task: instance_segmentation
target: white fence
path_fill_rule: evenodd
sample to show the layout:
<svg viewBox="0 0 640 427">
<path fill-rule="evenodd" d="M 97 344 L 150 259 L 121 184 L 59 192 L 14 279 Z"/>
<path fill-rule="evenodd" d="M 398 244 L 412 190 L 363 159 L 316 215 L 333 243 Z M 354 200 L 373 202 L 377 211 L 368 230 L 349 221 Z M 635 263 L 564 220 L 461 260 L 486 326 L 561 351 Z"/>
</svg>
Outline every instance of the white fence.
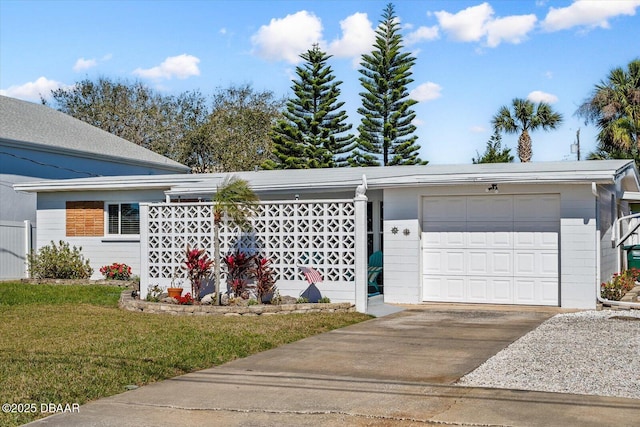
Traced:
<svg viewBox="0 0 640 427">
<path fill-rule="evenodd" d="M 35 228 L 30 221 L 0 221 L 0 280 L 17 279 L 28 277 L 27 256 L 35 245 Z"/>
<path fill-rule="evenodd" d="M 277 281 L 276 285 L 282 294 L 296 296 L 309 286 L 297 266 L 312 266 L 325 278 L 319 286 L 322 294 L 337 302 L 344 301 L 366 304 L 366 196 L 354 200 L 292 201 L 261 202 L 254 217 L 250 219 L 251 228 L 247 231 L 225 222 L 220 231 L 221 251 L 223 255 L 235 249 L 250 253 L 261 253 L 271 259 Z M 211 203 L 160 203 L 156 204 L 141 204 L 141 294 L 144 299 L 148 287 L 157 284 L 164 287 L 170 286 L 172 280 L 182 282 L 185 288 L 189 286 L 183 266 L 186 246 L 204 249 L 213 259 L 213 220 Z"/>
</svg>

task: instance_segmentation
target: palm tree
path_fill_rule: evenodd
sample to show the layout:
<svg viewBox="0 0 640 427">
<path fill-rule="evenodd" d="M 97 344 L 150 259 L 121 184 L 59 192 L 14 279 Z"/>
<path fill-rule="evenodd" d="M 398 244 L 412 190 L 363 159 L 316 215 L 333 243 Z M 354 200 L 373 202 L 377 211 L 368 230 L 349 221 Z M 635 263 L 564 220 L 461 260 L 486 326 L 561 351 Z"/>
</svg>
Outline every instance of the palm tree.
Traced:
<svg viewBox="0 0 640 427">
<path fill-rule="evenodd" d="M 584 102 L 576 111 L 576 115 L 584 117 L 586 123 L 595 123 L 600 130 L 597 138 L 599 152 L 609 157 L 620 158 L 637 157 L 640 152 L 640 59 L 634 59 L 628 65 L 627 70 L 618 67 L 610 71 L 606 81 L 602 81 L 596 85 L 591 97 Z"/>
<path fill-rule="evenodd" d="M 501 107 L 499 111 L 492 119 L 492 124 L 495 130 L 510 133 L 520 133 L 517 152 L 521 162 L 530 162 L 532 155 L 532 142 L 529 133 L 539 128 L 546 130 L 555 129 L 562 121 L 562 115 L 553 111 L 549 103 L 541 102 L 536 105 L 531 101 L 525 99 L 515 98 L 512 102 L 513 112 L 506 106 Z"/>
<path fill-rule="evenodd" d="M 249 223 L 248 220 L 254 213 L 259 199 L 253 190 L 249 187 L 248 182 L 234 176 L 229 176 L 218 187 L 213 199 L 214 239 L 214 258 L 215 262 L 214 267 L 216 295 L 216 304 L 220 305 L 221 291 L 221 273 L 220 264 L 221 260 L 220 249 L 220 240 L 219 236 L 221 223 L 225 217 L 233 223 L 243 228 L 247 227 Z"/>
</svg>

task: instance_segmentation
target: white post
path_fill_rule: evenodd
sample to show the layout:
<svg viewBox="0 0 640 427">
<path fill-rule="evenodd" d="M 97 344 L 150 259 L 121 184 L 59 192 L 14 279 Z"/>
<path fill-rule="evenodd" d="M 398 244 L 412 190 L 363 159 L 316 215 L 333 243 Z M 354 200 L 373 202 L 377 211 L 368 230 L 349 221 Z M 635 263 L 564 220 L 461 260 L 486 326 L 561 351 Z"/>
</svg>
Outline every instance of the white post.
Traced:
<svg viewBox="0 0 640 427">
<path fill-rule="evenodd" d="M 139 291 L 140 299 L 142 300 L 146 299 L 149 285 L 149 205 L 141 203 L 139 206 L 140 208 L 140 287 Z"/>
<path fill-rule="evenodd" d="M 25 268 L 24 277 L 30 278 L 29 259 L 30 254 L 33 248 L 32 245 L 32 237 L 31 220 L 24 220 L 24 235 L 25 243 L 24 247 L 25 257 Z"/>
<path fill-rule="evenodd" d="M 363 174 L 363 184 L 358 186 L 354 200 L 355 220 L 355 304 L 357 312 L 366 313 L 367 309 L 368 296 L 367 279 L 368 258 L 367 253 L 367 231 L 366 227 L 367 219 L 367 203 L 368 199 L 365 194 L 367 187 L 366 178 Z"/>
</svg>

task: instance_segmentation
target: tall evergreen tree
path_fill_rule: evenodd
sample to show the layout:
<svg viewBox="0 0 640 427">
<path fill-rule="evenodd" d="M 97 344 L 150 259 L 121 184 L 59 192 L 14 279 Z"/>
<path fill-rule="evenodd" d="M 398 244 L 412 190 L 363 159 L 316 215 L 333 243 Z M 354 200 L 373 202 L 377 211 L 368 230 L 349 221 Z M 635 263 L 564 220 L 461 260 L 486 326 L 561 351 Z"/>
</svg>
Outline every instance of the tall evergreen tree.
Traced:
<svg viewBox="0 0 640 427">
<path fill-rule="evenodd" d="M 413 82 L 411 69 L 416 60 L 407 52 L 403 52 L 402 37 L 399 31 L 399 23 L 392 4 L 388 4 L 383 13 L 382 18 L 376 32 L 376 39 L 373 52 L 362 56 L 360 81 L 365 91 L 360 93 L 362 99 L 362 106 L 357 112 L 363 116 L 361 124 L 358 128 L 359 134 L 357 141 L 357 148 L 351 158 L 352 165 L 379 166 L 381 159 L 383 165 L 400 165 L 427 164 L 418 157 L 419 146 L 416 142 L 418 137 L 414 133 L 416 128 L 412 123 L 416 113 L 410 108 L 418 102 L 408 98 L 407 85 Z"/>
<path fill-rule="evenodd" d="M 494 130 L 494 134 L 492 135 L 487 143 L 485 152 L 481 157 L 479 153 L 477 153 L 478 158 L 472 158 L 473 164 L 492 163 L 510 163 L 514 161 L 514 156 L 510 154 L 511 148 L 502 148 L 501 143 L 502 138 L 500 133 L 498 130 Z"/>
<path fill-rule="evenodd" d="M 284 119 L 278 121 L 271 131 L 275 161 L 265 162 L 264 167 L 283 169 L 316 168 L 347 166 L 347 155 L 353 148 L 355 135 L 345 134 L 353 125 L 344 123 L 347 117 L 346 110 L 340 110 L 345 103 L 338 101 L 340 81 L 336 81 L 332 69 L 326 62 L 331 56 L 322 51 L 317 44 L 299 56 L 306 61 L 303 65 L 296 68 L 298 79 L 294 79 L 292 89 L 295 96 L 287 102 L 287 108 L 283 113 Z"/>
</svg>

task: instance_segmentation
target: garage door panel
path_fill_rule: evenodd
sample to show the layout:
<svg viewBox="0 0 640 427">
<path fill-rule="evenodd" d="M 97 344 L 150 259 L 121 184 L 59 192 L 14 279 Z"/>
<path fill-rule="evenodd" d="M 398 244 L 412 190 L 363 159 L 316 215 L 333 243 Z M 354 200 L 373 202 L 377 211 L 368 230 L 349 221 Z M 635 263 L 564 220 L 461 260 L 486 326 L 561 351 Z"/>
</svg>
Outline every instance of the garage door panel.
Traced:
<svg viewBox="0 0 640 427">
<path fill-rule="evenodd" d="M 549 305 L 557 305 L 558 295 L 557 279 L 531 278 L 516 278 L 514 281 L 514 287 L 515 293 L 514 304 Z"/>
<path fill-rule="evenodd" d="M 423 207 L 422 211 L 423 221 L 427 223 L 434 221 L 457 221 L 466 222 L 466 199 L 463 197 L 438 197 L 437 200 L 432 198 L 427 198 L 423 199 Z"/>
<path fill-rule="evenodd" d="M 492 196 L 490 197 L 469 197 L 467 201 L 467 211 L 466 220 L 471 223 L 480 222 L 513 222 L 513 201 L 511 196 Z"/>
<path fill-rule="evenodd" d="M 437 251 L 423 251 L 423 270 L 424 274 L 441 275 L 464 275 L 466 269 L 465 264 L 466 256 L 465 251 Z"/>
<path fill-rule="evenodd" d="M 518 195 L 514 197 L 514 219 L 517 221 L 542 222 L 547 221 L 556 222 L 560 217 L 559 195 Z"/>
<path fill-rule="evenodd" d="M 558 247 L 558 232 L 536 232 L 518 231 L 513 233 L 514 247 L 518 248 L 541 249 L 554 249 Z"/>
<path fill-rule="evenodd" d="M 557 252 L 534 251 L 516 251 L 514 254 L 514 266 L 513 273 L 514 277 L 538 277 L 542 276 L 546 277 L 557 276 L 558 272 L 558 256 Z"/>
</svg>

